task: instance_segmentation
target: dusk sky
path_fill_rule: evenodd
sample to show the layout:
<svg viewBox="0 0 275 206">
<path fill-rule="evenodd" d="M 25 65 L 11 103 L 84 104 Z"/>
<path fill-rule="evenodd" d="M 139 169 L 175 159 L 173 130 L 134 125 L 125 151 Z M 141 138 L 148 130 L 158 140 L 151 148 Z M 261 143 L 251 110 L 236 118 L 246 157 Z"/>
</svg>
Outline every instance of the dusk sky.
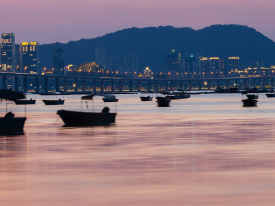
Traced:
<svg viewBox="0 0 275 206">
<path fill-rule="evenodd" d="M 15 37 L 16 43 L 24 41 L 39 41 L 41 44 L 46 43 L 61 42 L 65 43 L 71 40 L 77 40 L 83 38 L 91 38 L 95 37 L 126 28 L 135 27 L 163 26 L 170 25 L 177 27 L 191 27 L 195 29 L 200 29 L 213 24 L 237 24 L 246 25 L 253 28 L 275 41 L 275 29 L 274 24 L 275 14 L 274 10 L 275 4 L 274 0 L 204 0 L 76 0 L 10 0 L 1 2 L 1 10 L 0 14 L 1 22 L 0 32 L 15 32 Z"/>
</svg>

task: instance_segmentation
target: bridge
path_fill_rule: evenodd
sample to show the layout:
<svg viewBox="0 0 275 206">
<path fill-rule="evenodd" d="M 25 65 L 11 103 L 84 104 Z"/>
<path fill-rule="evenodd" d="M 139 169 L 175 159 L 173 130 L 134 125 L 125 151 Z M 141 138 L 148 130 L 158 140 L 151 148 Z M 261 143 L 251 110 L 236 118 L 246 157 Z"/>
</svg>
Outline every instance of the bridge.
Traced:
<svg viewBox="0 0 275 206">
<path fill-rule="evenodd" d="M 275 76 L 257 77 L 240 77 L 218 78 L 196 78 L 174 79 L 148 79 L 126 78 L 104 77 L 96 77 L 74 76 L 44 75 L 21 73 L 0 73 L 0 87 L 3 89 L 12 89 L 16 91 L 21 91 L 26 92 L 30 91 L 38 93 L 45 93 L 53 91 L 74 92 L 85 92 L 89 91 L 94 92 L 100 91 L 101 92 L 109 91 L 113 92 L 120 91 L 167 91 L 177 89 L 187 89 L 192 90 L 199 89 L 213 89 L 217 87 L 228 88 L 233 87 L 244 88 L 257 86 L 263 88 L 270 87 L 274 87 L 274 82 Z"/>
</svg>

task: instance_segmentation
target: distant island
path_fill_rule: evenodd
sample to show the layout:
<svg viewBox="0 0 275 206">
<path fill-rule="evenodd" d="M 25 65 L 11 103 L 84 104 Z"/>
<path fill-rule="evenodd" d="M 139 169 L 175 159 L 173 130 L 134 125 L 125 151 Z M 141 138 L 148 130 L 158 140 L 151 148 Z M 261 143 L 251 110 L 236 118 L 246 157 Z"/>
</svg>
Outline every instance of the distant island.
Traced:
<svg viewBox="0 0 275 206">
<path fill-rule="evenodd" d="M 46 44 L 40 45 L 40 58 L 41 66 L 51 68 L 53 64 L 53 51 L 56 46 L 64 49 L 65 65 L 71 64 L 80 65 L 86 62 L 90 62 L 92 57 L 92 47 L 105 47 L 107 54 L 117 55 L 130 54 L 138 54 L 138 64 L 139 70 L 143 70 L 147 66 L 155 72 L 165 71 L 165 53 L 169 52 L 173 50 L 182 54 L 181 56 L 195 54 L 201 56 L 216 56 L 220 57 L 235 56 L 240 56 L 240 65 L 248 65 L 253 61 L 262 59 L 264 66 L 275 65 L 275 43 L 270 39 L 254 29 L 246 26 L 238 25 L 213 25 L 199 30 L 195 30 L 191 28 L 177 28 L 170 26 L 166 26 L 141 28 L 131 28 L 107 34 L 103 36 L 91 39 L 83 39 L 76 41 L 71 41 L 65 44 L 59 43 Z"/>
</svg>

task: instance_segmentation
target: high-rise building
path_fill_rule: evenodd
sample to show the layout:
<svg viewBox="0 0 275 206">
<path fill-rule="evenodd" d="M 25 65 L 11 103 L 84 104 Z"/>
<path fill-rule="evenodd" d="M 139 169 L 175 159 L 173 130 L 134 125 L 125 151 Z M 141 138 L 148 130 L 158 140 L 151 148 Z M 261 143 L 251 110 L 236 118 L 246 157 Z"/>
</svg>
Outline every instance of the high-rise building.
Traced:
<svg viewBox="0 0 275 206">
<path fill-rule="evenodd" d="M 15 34 L 13 33 L 2 33 L 1 38 L 1 67 L 0 71 L 5 72 L 14 72 L 15 70 Z"/>
<path fill-rule="evenodd" d="M 220 58 L 218 57 L 210 57 L 209 60 L 210 70 L 211 74 L 210 77 L 215 78 L 221 77 L 220 76 Z"/>
<path fill-rule="evenodd" d="M 227 62 L 227 70 L 228 76 L 232 76 L 233 73 L 234 75 L 235 71 L 237 71 L 239 68 L 239 57 L 228 57 Z"/>
<path fill-rule="evenodd" d="M 228 59 L 223 57 L 221 58 L 220 59 L 220 77 L 228 77 L 227 61 L 227 60 Z"/>
<path fill-rule="evenodd" d="M 55 48 L 53 52 L 53 74 L 56 75 L 64 75 L 64 50 L 63 50 L 60 48 Z"/>
<path fill-rule="evenodd" d="M 211 73 L 210 71 L 210 67 L 209 58 L 207 57 L 199 57 L 198 70 L 200 77 L 204 78 L 205 77 L 210 77 Z"/>
<path fill-rule="evenodd" d="M 20 70 L 22 73 L 26 73 L 35 74 L 40 73 L 39 68 L 39 61 L 38 63 L 39 55 L 39 43 L 34 41 L 32 42 L 24 42 L 20 43 L 20 49 L 19 47 L 20 57 Z"/>
<path fill-rule="evenodd" d="M 138 73 L 138 55 L 136 54 L 126 54 L 122 56 L 122 66 L 121 64 L 122 71 L 119 72 L 121 73 L 125 73 L 125 71 L 127 75 L 133 77 Z"/>
<path fill-rule="evenodd" d="M 187 77 L 192 77 L 196 74 L 197 70 L 197 59 L 194 55 L 190 55 L 190 56 L 183 57 L 182 62 L 182 71 L 184 76 Z"/>
<path fill-rule="evenodd" d="M 165 54 L 166 66 L 166 70 L 167 74 L 168 72 L 175 73 L 180 73 L 182 70 L 181 58 L 181 54 L 180 53 L 176 53 L 173 51 L 174 52 Z"/>
<path fill-rule="evenodd" d="M 92 62 L 95 62 L 101 66 L 104 66 L 102 67 L 106 68 L 106 48 L 104 47 L 93 47 L 92 50 Z"/>
<path fill-rule="evenodd" d="M 108 55 L 106 66 L 106 69 L 110 71 L 110 72 L 114 72 L 119 71 L 119 68 L 121 64 L 120 56 L 118 55 Z"/>
</svg>

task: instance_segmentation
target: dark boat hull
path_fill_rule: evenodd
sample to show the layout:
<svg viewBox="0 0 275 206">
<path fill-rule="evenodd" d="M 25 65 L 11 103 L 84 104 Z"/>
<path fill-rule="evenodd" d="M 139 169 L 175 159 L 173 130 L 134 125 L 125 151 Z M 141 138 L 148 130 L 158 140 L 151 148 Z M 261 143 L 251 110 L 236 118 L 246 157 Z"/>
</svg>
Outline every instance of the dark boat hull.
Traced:
<svg viewBox="0 0 275 206">
<path fill-rule="evenodd" d="M 176 100 L 180 99 L 180 96 L 165 96 L 171 99 L 172 100 Z"/>
<path fill-rule="evenodd" d="M 16 100 L 14 101 L 16 105 L 24 105 L 35 104 L 36 102 L 36 100 Z"/>
<path fill-rule="evenodd" d="M 63 105 L 65 100 L 42 100 L 45 104 L 46 105 Z"/>
<path fill-rule="evenodd" d="M 61 118 L 66 126 L 88 126 L 101 125 L 105 125 L 115 123 L 115 121 L 116 113 L 110 113 L 88 112 L 81 112 L 64 110 L 60 110 L 56 112 Z"/>
<path fill-rule="evenodd" d="M 267 97 L 275 97 L 275 94 L 271 93 L 270 94 L 266 94 Z"/>
<path fill-rule="evenodd" d="M 244 107 L 248 107 L 257 106 L 257 104 L 258 100 L 252 99 L 244 99 L 246 100 L 242 100 L 243 104 Z"/>
<path fill-rule="evenodd" d="M 141 99 L 141 101 L 152 101 L 153 97 L 147 96 L 149 97 L 140 97 Z"/>
<path fill-rule="evenodd" d="M 3 117 L 1 118 L 0 119 L 0 132 L 14 132 L 12 133 L 19 132 L 23 132 L 25 121 L 26 121 L 26 117 L 12 117 L 14 118 L 7 117 Z"/>
<path fill-rule="evenodd" d="M 171 106 L 169 105 L 171 100 L 169 99 L 171 98 L 165 97 L 156 97 L 157 101 L 158 107 L 167 107 Z"/>
<path fill-rule="evenodd" d="M 106 102 L 118 102 L 119 99 L 109 99 L 103 98 L 103 101 Z"/>
</svg>

